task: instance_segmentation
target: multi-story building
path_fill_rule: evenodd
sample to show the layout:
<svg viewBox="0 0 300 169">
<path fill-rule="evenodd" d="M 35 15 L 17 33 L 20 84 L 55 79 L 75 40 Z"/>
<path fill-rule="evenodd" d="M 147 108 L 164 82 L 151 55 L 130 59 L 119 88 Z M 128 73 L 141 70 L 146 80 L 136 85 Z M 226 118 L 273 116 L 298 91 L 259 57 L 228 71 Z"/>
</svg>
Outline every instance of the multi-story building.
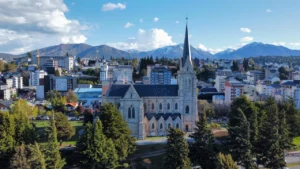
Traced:
<svg viewBox="0 0 300 169">
<path fill-rule="evenodd" d="M 166 84 L 160 85 L 114 84 L 110 85 L 108 91 L 104 85 L 103 89 L 108 92 L 104 92 L 103 101 L 104 103 L 108 102 L 116 105 L 120 111 L 123 117 L 127 122 L 132 132 L 132 135 L 139 139 L 143 139 L 148 136 L 163 136 L 167 134 L 168 128 L 175 127 L 188 132 L 193 132 L 195 127 L 195 123 L 198 119 L 196 86 L 197 82 L 196 75 L 193 69 L 193 64 L 192 64 L 190 48 L 188 37 L 188 30 L 186 26 L 185 40 L 183 47 L 183 57 L 181 58 L 180 69 L 178 73 L 178 84 L 174 85 Z"/>
<path fill-rule="evenodd" d="M 4 90 L 0 90 L 0 99 L 5 100 L 10 100 L 11 98 L 11 93 L 10 89 L 2 89 Z"/>
<path fill-rule="evenodd" d="M 278 68 L 269 68 L 265 69 L 265 77 L 279 77 L 279 73 Z"/>
<path fill-rule="evenodd" d="M 11 77 L 10 79 L 6 79 L 7 88 L 12 88 L 13 86 L 13 79 Z"/>
<path fill-rule="evenodd" d="M 282 95 L 284 100 L 286 100 L 290 98 L 294 98 L 294 93 L 297 88 L 297 83 L 293 81 L 287 81 L 284 83 L 282 83 Z"/>
<path fill-rule="evenodd" d="M 132 83 L 132 77 L 133 69 L 131 65 L 108 65 L 107 63 L 100 66 L 100 80 L 103 84 L 104 81 L 108 81 L 116 83 L 120 83 L 125 84 Z"/>
<path fill-rule="evenodd" d="M 289 79 L 292 80 L 300 80 L 300 71 L 293 71 L 295 72 L 290 72 L 289 75 Z"/>
<path fill-rule="evenodd" d="M 172 72 L 170 71 L 165 67 L 161 66 L 162 67 L 154 67 L 151 71 L 150 76 L 151 84 L 171 84 Z"/>
<path fill-rule="evenodd" d="M 43 78 L 44 80 L 44 76 L 48 75 L 47 74 L 45 71 L 41 70 L 35 70 L 37 71 L 33 72 L 30 73 L 29 86 L 35 86 L 44 85 Z"/>
<path fill-rule="evenodd" d="M 107 80 L 108 78 L 108 64 L 104 64 L 100 66 L 100 81 L 102 84 L 102 82 Z"/>
<path fill-rule="evenodd" d="M 38 60 L 38 55 L 34 55 L 32 58 L 32 63 L 35 64 L 39 64 L 40 67 L 47 66 L 45 67 L 52 65 L 50 66 L 55 67 L 56 63 L 57 65 L 57 66 L 62 68 L 63 69 L 68 70 L 68 71 L 73 69 L 74 67 L 74 57 L 72 56 L 40 56 Z"/>
<path fill-rule="evenodd" d="M 245 84 L 242 82 L 235 80 L 229 80 L 231 81 L 226 81 L 225 84 L 225 103 L 229 104 L 230 103 L 233 101 L 234 101 L 234 99 L 243 95 L 244 89 Z"/>
<path fill-rule="evenodd" d="M 60 76 L 48 75 L 44 77 L 45 89 L 44 87 L 45 95 L 48 91 L 52 90 L 56 90 L 62 94 L 63 95 L 64 95 L 70 90 L 75 90 L 73 89 L 77 88 L 77 84 L 78 78 L 74 76 Z"/>
<path fill-rule="evenodd" d="M 265 75 L 263 71 L 253 70 L 251 71 L 249 71 L 245 74 L 247 74 L 247 79 L 249 83 L 255 85 L 258 80 L 263 80 L 265 77 Z"/>
<path fill-rule="evenodd" d="M 215 85 L 214 85 L 218 92 L 224 92 L 225 88 L 226 77 L 228 76 L 223 76 L 217 75 L 215 79 Z"/>
<path fill-rule="evenodd" d="M 13 79 L 13 88 L 19 89 L 23 89 L 23 77 L 21 76 L 15 76 L 11 79 Z"/>
</svg>

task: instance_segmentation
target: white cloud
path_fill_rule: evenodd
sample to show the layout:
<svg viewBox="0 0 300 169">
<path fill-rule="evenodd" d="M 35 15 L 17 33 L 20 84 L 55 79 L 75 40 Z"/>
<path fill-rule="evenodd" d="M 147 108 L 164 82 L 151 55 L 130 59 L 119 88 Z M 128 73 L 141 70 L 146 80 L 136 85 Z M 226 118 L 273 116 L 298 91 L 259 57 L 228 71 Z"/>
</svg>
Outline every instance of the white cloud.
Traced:
<svg viewBox="0 0 300 169">
<path fill-rule="evenodd" d="M 53 1 L 45 0 L 20 0 L 16 1 L 12 0 L 5 0 L 7 1 L 0 0 L 0 51 L 17 54 L 21 53 L 26 50 L 32 50 L 43 47 L 65 42 L 72 43 L 85 42 L 86 38 L 82 32 L 90 28 L 86 25 L 82 25 L 79 21 L 68 19 L 65 15 L 68 9 L 63 0 L 57 0 Z"/>
<path fill-rule="evenodd" d="M 133 26 L 135 25 L 129 22 L 127 22 L 124 26 L 124 28 L 128 28 Z"/>
<path fill-rule="evenodd" d="M 278 46 L 285 46 L 286 43 L 284 42 L 274 42 L 271 44 Z"/>
<path fill-rule="evenodd" d="M 219 48 L 215 49 L 211 48 L 207 48 L 205 45 L 201 44 L 199 44 L 198 47 L 198 49 L 202 49 L 200 50 L 211 52 L 209 53 L 214 54 L 222 51 L 226 49 L 227 48 Z"/>
<path fill-rule="evenodd" d="M 126 5 L 121 3 L 113 4 L 115 3 L 107 3 L 108 4 L 104 4 L 102 7 L 102 11 L 106 12 L 107 11 L 115 10 L 116 9 L 120 9 L 121 10 L 126 9 Z"/>
<path fill-rule="evenodd" d="M 172 41 L 172 36 L 171 36 L 166 32 L 162 29 L 158 29 L 154 28 L 155 29 L 147 30 L 139 29 L 137 33 L 136 38 L 129 39 L 127 42 L 109 43 L 107 44 L 109 45 L 116 48 L 124 50 L 134 49 L 136 50 L 145 51 L 154 49 L 162 47 L 177 44 Z"/>
<path fill-rule="evenodd" d="M 154 22 L 158 22 L 159 18 L 155 17 L 153 20 Z"/>
<path fill-rule="evenodd" d="M 250 33 L 251 31 L 251 29 L 247 28 L 240 28 L 240 32 L 241 31 L 245 33 Z"/>
<path fill-rule="evenodd" d="M 181 22 L 177 21 L 174 23 L 178 24 Z"/>
<path fill-rule="evenodd" d="M 248 43 L 252 41 L 253 41 L 254 38 L 252 37 L 247 36 L 242 38 L 241 37 L 240 42 L 244 43 Z"/>
<path fill-rule="evenodd" d="M 292 42 L 294 43 L 289 43 L 291 46 L 296 47 L 300 47 L 300 42 Z"/>
<path fill-rule="evenodd" d="M 266 13 L 269 13 L 273 11 L 270 9 L 266 9 Z"/>
</svg>

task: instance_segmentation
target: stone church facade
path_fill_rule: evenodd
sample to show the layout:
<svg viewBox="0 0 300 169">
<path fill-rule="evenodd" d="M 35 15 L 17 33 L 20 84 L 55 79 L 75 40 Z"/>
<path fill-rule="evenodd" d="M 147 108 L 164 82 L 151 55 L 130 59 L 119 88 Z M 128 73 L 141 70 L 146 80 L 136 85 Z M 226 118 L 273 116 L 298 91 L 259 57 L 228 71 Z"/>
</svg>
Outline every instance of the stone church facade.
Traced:
<svg viewBox="0 0 300 169">
<path fill-rule="evenodd" d="M 186 25 L 183 55 L 180 62 L 180 69 L 178 73 L 178 85 L 163 85 L 125 84 L 111 84 L 107 92 L 102 98 L 103 103 L 109 102 L 115 104 L 118 108 L 132 131 L 132 135 L 139 139 L 143 139 L 148 136 L 163 136 L 167 135 L 167 129 L 172 126 L 187 132 L 194 132 L 195 124 L 198 119 L 196 84 L 197 80 L 192 64 L 190 48 L 188 36 L 188 29 Z"/>
</svg>

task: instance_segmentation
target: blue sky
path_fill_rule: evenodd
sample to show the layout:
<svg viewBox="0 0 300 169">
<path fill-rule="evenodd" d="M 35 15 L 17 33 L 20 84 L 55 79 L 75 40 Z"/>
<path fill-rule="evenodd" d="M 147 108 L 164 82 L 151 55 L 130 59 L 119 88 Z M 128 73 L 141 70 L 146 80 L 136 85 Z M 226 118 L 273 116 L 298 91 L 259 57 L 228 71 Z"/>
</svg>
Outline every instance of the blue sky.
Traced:
<svg viewBox="0 0 300 169">
<path fill-rule="evenodd" d="M 62 43 L 80 43 L 82 42 L 93 45 L 107 44 L 122 49 L 150 50 L 154 48 L 181 43 L 183 42 L 186 19 L 188 15 L 188 21 L 190 37 L 190 42 L 194 47 L 198 47 L 213 52 L 217 52 L 225 49 L 229 47 L 233 48 L 237 48 L 253 41 L 287 46 L 294 49 L 300 49 L 300 0 L 253 0 L 249 1 L 241 0 L 151 0 L 130 0 L 122 1 L 90 0 L 54 0 L 50 3 L 45 0 L 31 0 L 29 4 L 24 0 L 20 0 L 20 4 L 15 4 L 16 8 L 12 8 L 10 3 L 0 2 L 0 8 L 4 8 L 9 7 L 11 12 L 19 6 L 36 4 L 35 8 L 42 8 L 39 10 L 35 10 L 36 14 L 41 14 L 46 16 L 45 11 L 52 13 L 48 20 L 43 17 L 39 20 L 30 16 L 26 10 L 18 15 L 15 21 L 25 29 L 15 29 L 16 23 L 11 26 L 3 26 L 9 23 L 0 19 L 0 40 L 2 40 L 1 35 L 1 28 L 3 28 L 2 32 L 13 31 L 8 34 L 23 36 L 15 48 L 7 49 L 12 45 L 10 39 L 4 39 L 5 44 L 0 44 L 0 52 L 10 51 L 16 53 L 35 48 L 43 47 L 47 45 L 54 45 Z M 28 29 L 28 24 L 35 28 L 34 31 Z M 30 39 L 30 41 L 26 40 L 26 34 Z M 24 16 L 24 21 L 18 17 Z M 55 32 L 50 36 L 48 36 L 50 32 Z M 56 15 L 54 11 L 59 11 Z M 29 46 L 28 42 L 33 42 Z M 155 23 L 154 18 L 157 18 Z M 46 41 L 42 40 L 44 37 Z"/>
</svg>

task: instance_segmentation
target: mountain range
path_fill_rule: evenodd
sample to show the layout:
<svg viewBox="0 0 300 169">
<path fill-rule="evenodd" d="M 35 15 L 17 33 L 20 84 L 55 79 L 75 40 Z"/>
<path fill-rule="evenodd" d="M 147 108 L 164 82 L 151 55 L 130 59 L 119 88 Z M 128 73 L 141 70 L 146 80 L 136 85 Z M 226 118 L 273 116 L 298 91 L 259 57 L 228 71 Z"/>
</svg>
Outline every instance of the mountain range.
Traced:
<svg viewBox="0 0 300 169">
<path fill-rule="evenodd" d="M 62 56 L 67 54 L 74 55 L 81 58 L 86 57 L 101 57 L 109 58 L 112 56 L 116 58 L 124 57 L 125 58 L 139 58 L 149 56 L 157 57 L 178 58 L 182 56 L 183 50 L 183 44 L 180 44 L 172 46 L 168 46 L 148 51 L 126 50 L 121 50 L 105 45 L 96 46 L 92 46 L 87 44 L 59 44 L 61 45 L 52 46 L 40 49 L 39 48 L 40 55 L 57 56 Z M 282 46 L 278 46 L 274 45 L 261 43 L 257 42 L 253 42 L 235 50 L 233 49 L 227 49 L 214 55 L 206 51 L 191 46 L 191 54 L 193 58 L 197 58 L 204 59 L 208 58 L 229 59 L 238 59 L 259 56 L 300 56 L 300 50 L 293 50 Z M 27 54 L 15 55 L 0 53 L 0 57 L 6 60 L 11 60 L 12 58 L 24 56 Z M 30 51 L 32 55 L 36 55 L 38 51 Z"/>
</svg>

